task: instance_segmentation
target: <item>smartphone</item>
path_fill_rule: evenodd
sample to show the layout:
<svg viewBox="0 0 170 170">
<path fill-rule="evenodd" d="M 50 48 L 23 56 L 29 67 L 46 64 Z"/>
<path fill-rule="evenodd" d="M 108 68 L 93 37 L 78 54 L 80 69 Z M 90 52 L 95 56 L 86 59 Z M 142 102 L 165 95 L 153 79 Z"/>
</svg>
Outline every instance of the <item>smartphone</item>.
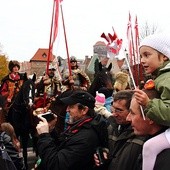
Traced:
<svg viewBox="0 0 170 170">
<path fill-rule="evenodd" d="M 53 113 L 49 111 L 48 112 L 40 114 L 38 115 L 41 116 L 47 120 L 47 122 L 49 122 L 55 119 L 55 117 Z"/>
<path fill-rule="evenodd" d="M 105 161 L 103 154 L 103 149 L 100 147 L 99 146 L 96 150 L 96 154 L 99 160 L 100 164 L 100 165 L 104 164 L 104 159 Z"/>
</svg>

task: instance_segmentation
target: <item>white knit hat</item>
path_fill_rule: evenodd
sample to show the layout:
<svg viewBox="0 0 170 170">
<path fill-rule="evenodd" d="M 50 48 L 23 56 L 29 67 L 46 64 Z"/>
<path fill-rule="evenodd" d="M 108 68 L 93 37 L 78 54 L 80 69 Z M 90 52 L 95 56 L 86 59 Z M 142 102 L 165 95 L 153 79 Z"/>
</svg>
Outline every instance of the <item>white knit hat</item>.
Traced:
<svg viewBox="0 0 170 170">
<path fill-rule="evenodd" d="M 170 35 L 159 33 L 161 34 L 156 34 L 150 35 L 143 39 L 141 43 L 140 44 L 139 50 L 142 46 L 148 46 L 154 49 L 163 54 L 170 59 Z"/>
<path fill-rule="evenodd" d="M 98 93 L 98 91 L 96 91 L 96 95 L 95 100 L 96 100 L 95 104 L 104 105 L 105 103 L 105 95 L 102 93 Z"/>
</svg>

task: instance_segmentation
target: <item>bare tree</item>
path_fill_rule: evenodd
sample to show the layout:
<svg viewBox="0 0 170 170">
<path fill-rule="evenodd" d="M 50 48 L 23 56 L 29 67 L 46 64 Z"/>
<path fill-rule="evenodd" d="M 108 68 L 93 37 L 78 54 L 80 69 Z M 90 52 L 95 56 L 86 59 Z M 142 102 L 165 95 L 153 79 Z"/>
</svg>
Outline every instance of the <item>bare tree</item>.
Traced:
<svg viewBox="0 0 170 170">
<path fill-rule="evenodd" d="M 144 39 L 146 36 L 151 35 L 157 32 L 159 32 L 158 27 L 157 25 L 153 24 L 151 25 L 146 21 L 144 25 L 140 28 L 140 40 Z"/>
</svg>

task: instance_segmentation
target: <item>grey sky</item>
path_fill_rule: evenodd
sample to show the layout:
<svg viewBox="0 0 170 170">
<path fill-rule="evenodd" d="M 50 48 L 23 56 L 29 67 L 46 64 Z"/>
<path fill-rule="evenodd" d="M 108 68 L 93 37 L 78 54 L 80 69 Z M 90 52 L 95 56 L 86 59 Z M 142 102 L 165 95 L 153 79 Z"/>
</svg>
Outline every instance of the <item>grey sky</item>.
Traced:
<svg viewBox="0 0 170 170">
<path fill-rule="evenodd" d="M 161 29 L 166 31 L 170 30 L 170 16 L 168 0 L 157 1 L 153 0 L 116 0 L 118 1 L 110 0 L 63 0 L 63 3 L 62 3 L 65 21 L 69 52 L 70 56 L 74 55 L 78 58 L 84 58 L 85 54 L 91 56 L 93 53 L 93 46 L 96 42 L 101 40 L 104 41 L 100 36 L 103 32 L 108 33 L 108 32 L 112 33 L 112 26 L 114 27 L 119 37 L 124 39 L 123 47 L 126 47 L 126 34 L 129 10 L 132 17 L 132 24 L 134 25 L 136 14 L 138 17 L 138 21 L 139 27 L 147 21 L 152 24 L 156 24 Z M 16 59 L 20 61 L 29 61 L 32 56 L 34 55 L 38 48 L 48 48 L 49 42 L 52 8 L 53 0 L 0 0 L 0 42 L 3 46 L 3 52 L 7 54 L 10 59 Z M 64 38 L 61 20 L 60 18 L 58 36 L 54 45 L 53 53 L 58 56 L 59 55 L 66 59 L 66 54 Z"/>
</svg>

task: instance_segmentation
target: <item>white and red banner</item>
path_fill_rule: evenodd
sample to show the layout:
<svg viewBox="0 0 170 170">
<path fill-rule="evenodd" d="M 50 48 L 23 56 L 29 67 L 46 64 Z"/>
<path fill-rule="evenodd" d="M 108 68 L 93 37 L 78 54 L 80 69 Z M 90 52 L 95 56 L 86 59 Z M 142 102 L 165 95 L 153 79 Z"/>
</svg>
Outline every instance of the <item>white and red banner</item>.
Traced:
<svg viewBox="0 0 170 170">
<path fill-rule="evenodd" d="M 113 30 L 113 35 L 110 33 L 109 32 L 107 36 L 105 33 L 102 33 L 101 37 L 105 39 L 107 42 L 107 52 L 108 54 L 111 58 L 116 56 L 118 55 L 120 50 L 122 46 L 122 42 L 123 40 L 118 38 L 118 37 L 114 29 Z"/>
</svg>

